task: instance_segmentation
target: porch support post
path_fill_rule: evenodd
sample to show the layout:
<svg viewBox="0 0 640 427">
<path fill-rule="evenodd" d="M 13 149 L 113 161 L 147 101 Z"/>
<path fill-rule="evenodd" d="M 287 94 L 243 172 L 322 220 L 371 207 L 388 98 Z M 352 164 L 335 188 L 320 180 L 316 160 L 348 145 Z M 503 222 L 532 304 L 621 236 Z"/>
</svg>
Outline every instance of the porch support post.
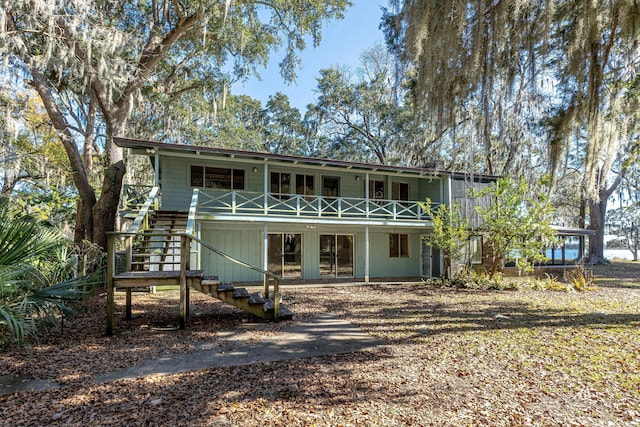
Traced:
<svg viewBox="0 0 640 427">
<path fill-rule="evenodd" d="M 263 205 L 264 213 L 266 216 L 268 213 L 268 196 L 269 182 L 268 165 L 265 161 L 264 165 L 263 184 L 263 193 L 264 201 Z"/>
<path fill-rule="evenodd" d="M 268 271 L 268 224 L 266 223 L 264 224 L 263 239 L 263 270 Z M 263 281 L 264 289 L 268 289 L 268 283 L 269 277 L 263 274 Z"/>
<path fill-rule="evenodd" d="M 133 236 L 129 235 L 125 237 L 126 247 L 126 272 L 132 271 L 132 254 Z M 132 289 L 127 287 L 126 292 L 126 297 L 125 320 L 132 320 Z"/>
<path fill-rule="evenodd" d="M 159 153 L 157 149 L 156 148 L 154 155 L 154 178 L 155 186 L 159 186 L 159 166 Z"/>
<path fill-rule="evenodd" d="M 367 284 L 369 283 L 370 275 L 370 251 L 369 230 L 369 226 L 367 225 L 365 229 L 365 283 Z"/>
<path fill-rule="evenodd" d="M 364 193 L 365 201 L 366 217 L 368 220 L 369 216 L 369 206 L 370 202 L 369 197 L 369 175 L 368 171 L 365 175 L 365 195 Z M 368 244 L 367 246 L 367 252 L 368 250 Z"/>
</svg>

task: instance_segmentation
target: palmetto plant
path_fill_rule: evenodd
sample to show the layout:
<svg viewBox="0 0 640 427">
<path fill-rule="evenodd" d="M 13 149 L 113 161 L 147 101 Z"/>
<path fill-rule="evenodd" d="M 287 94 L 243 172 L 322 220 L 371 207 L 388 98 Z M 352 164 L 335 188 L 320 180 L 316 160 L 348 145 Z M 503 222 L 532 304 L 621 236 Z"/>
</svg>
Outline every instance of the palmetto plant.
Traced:
<svg viewBox="0 0 640 427">
<path fill-rule="evenodd" d="M 84 293 L 87 288 L 100 282 L 101 278 L 99 272 L 85 277 L 70 279 L 69 269 L 66 265 L 69 261 L 69 257 L 65 257 L 65 241 L 57 230 L 43 227 L 27 217 L 12 217 L 5 206 L 0 205 L 0 343 L 10 336 L 22 342 L 26 336 L 35 334 L 39 328 L 51 326 L 57 324 L 59 316 L 71 313 L 71 308 L 67 305 L 70 300 L 76 299 Z M 60 281 L 53 286 L 51 280 Z"/>
</svg>

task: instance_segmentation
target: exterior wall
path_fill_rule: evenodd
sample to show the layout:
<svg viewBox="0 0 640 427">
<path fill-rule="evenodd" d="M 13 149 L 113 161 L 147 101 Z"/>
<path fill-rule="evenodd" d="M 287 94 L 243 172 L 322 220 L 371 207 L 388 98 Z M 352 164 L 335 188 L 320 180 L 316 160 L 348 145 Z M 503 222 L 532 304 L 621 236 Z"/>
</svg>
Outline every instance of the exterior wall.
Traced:
<svg viewBox="0 0 640 427">
<path fill-rule="evenodd" d="M 205 156 L 175 156 L 160 154 L 160 184 L 162 191 L 162 210 L 186 210 L 190 203 L 193 189 L 190 184 L 190 170 L 192 165 L 196 165 L 243 169 L 245 173 L 245 192 L 264 193 L 265 167 L 268 180 L 272 171 L 294 174 L 314 175 L 314 195 L 322 195 L 322 176 L 340 177 L 340 196 L 347 198 L 366 198 L 365 184 L 367 179 L 385 182 L 384 199 L 392 199 L 392 182 L 408 183 L 410 200 L 423 201 L 428 197 L 437 203 L 448 201 L 447 178 L 419 176 L 408 174 L 388 174 L 308 165 L 221 158 L 217 159 Z M 391 226 L 369 226 L 369 277 L 416 277 L 421 275 L 421 236 L 427 233 L 426 229 L 419 227 L 398 228 Z M 365 225 L 329 224 L 298 224 L 293 216 L 290 222 L 267 222 L 267 233 L 298 233 L 302 235 L 302 275 L 305 280 L 320 279 L 320 236 L 324 234 L 345 234 L 354 236 L 354 279 L 364 279 L 366 274 L 366 229 Z M 250 264 L 263 268 L 265 223 L 258 215 L 254 221 L 202 221 L 199 225 L 200 238 L 226 253 Z M 199 263 L 206 275 L 217 276 L 224 281 L 245 282 L 262 281 L 260 273 L 240 266 L 202 248 Z M 389 257 L 389 233 L 409 234 L 409 257 Z M 290 191 L 295 193 L 295 185 Z"/>
<path fill-rule="evenodd" d="M 480 225 L 480 221 L 475 209 L 479 205 L 487 207 L 490 202 L 488 196 L 484 196 L 483 198 L 475 199 L 469 197 L 469 192 L 472 188 L 478 191 L 481 191 L 491 185 L 489 182 L 473 182 L 469 180 L 455 179 L 451 179 L 451 201 L 453 205 L 458 205 L 460 211 L 463 217 L 469 218 L 472 227 Z"/>
<path fill-rule="evenodd" d="M 428 198 L 430 199 L 435 203 L 446 203 L 448 199 L 445 189 L 446 179 L 424 177 L 419 183 L 415 200 L 423 202 Z"/>
<path fill-rule="evenodd" d="M 421 250 L 420 237 L 424 230 L 406 229 L 384 229 L 371 227 L 369 233 L 370 251 L 370 277 L 416 277 L 421 275 Z M 268 224 L 267 233 L 298 233 L 302 235 L 302 272 L 304 280 L 313 280 L 322 278 L 319 273 L 319 250 L 320 234 L 342 234 L 354 236 L 354 278 L 361 279 L 365 278 L 366 236 L 365 227 L 319 225 L 312 229 L 308 229 L 303 225 L 291 223 L 292 224 Z M 201 226 L 201 238 L 229 255 L 261 268 L 263 267 L 264 245 L 264 224 L 258 224 L 223 222 L 203 222 Z M 205 275 L 216 275 L 223 281 L 245 282 L 263 280 L 260 274 L 231 262 L 203 248 L 201 255 L 201 268 L 205 271 Z M 409 257 L 393 258 L 389 256 L 389 233 L 401 233 L 409 235 Z"/>
<path fill-rule="evenodd" d="M 163 209 L 175 210 L 184 209 L 189 205 L 193 189 L 190 185 L 190 166 L 195 165 L 201 165 L 241 169 L 245 169 L 245 191 L 260 193 L 264 191 L 263 179 L 265 166 L 270 172 L 283 172 L 293 174 L 301 173 L 315 176 L 315 195 L 322 195 L 322 176 L 340 177 L 340 185 L 341 197 L 365 198 L 365 183 L 367 175 L 364 171 L 344 171 L 337 169 L 312 167 L 301 165 L 278 164 L 250 163 L 239 160 L 215 160 L 202 157 L 203 159 L 160 155 L 161 171 L 160 184 L 162 188 L 162 201 Z M 409 183 L 409 200 L 424 201 L 427 197 L 436 202 L 447 202 L 443 190 L 445 179 L 424 177 L 420 179 L 409 175 L 390 175 L 369 173 L 369 180 L 381 180 L 385 182 L 385 192 L 384 199 L 392 199 L 392 182 Z M 294 187 L 291 192 L 296 192 Z"/>
<path fill-rule="evenodd" d="M 263 245 L 262 239 L 263 233 L 263 227 L 258 224 L 240 224 L 232 227 L 228 224 L 219 224 L 209 222 L 201 224 L 200 238 L 214 247 L 233 257 L 258 267 L 262 267 Z M 200 261 L 200 266 L 206 276 L 217 276 L 224 281 L 261 281 L 262 277 L 260 273 L 240 266 L 211 252 L 205 248 L 201 248 Z"/>
</svg>

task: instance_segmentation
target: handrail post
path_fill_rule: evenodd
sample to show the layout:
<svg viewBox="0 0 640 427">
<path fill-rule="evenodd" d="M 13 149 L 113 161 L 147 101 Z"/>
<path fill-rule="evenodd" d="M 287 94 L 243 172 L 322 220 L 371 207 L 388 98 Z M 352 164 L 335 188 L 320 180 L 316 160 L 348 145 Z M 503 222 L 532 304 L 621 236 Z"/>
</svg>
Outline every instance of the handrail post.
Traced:
<svg viewBox="0 0 640 427">
<path fill-rule="evenodd" d="M 275 321 L 279 321 L 280 302 L 280 298 L 279 285 L 280 279 L 276 277 L 274 277 L 274 319 Z"/>
<path fill-rule="evenodd" d="M 132 248 L 133 236 L 129 235 L 125 237 L 126 259 L 126 266 L 125 268 L 127 272 L 132 271 Z M 132 289 L 127 287 L 126 292 L 126 300 L 125 307 L 126 305 L 125 314 L 125 319 L 130 320 L 132 317 Z"/>
<path fill-rule="evenodd" d="M 181 238 L 180 261 L 180 288 L 179 329 L 185 329 L 186 325 L 186 320 L 188 313 L 188 295 L 187 270 L 189 265 L 188 261 L 190 244 L 189 243 L 189 239 L 186 235 L 182 235 Z"/>
<path fill-rule="evenodd" d="M 115 237 L 113 234 L 107 234 L 107 267 L 106 271 L 107 303 L 107 312 L 106 333 L 108 336 L 113 335 L 115 310 L 115 297 L 114 292 L 115 292 L 113 279 L 115 271 L 115 245 L 114 247 Z"/>
<path fill-rule="evenodd" d="M 269 281 L 270 279 L 268 275 L 267 274 L 263 274 L 264 280 L 264 298 L 268 298 L 269 296 Z"/>
</svg>

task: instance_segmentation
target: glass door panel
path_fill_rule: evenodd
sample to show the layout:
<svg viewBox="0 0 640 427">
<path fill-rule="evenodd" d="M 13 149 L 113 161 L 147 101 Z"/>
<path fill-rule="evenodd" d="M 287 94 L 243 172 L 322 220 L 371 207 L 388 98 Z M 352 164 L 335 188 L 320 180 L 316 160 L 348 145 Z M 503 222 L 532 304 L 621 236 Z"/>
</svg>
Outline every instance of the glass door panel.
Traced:
<svg viewBox="0 0 640 427">
<path fill-rule="evenodd" d="M 335 276 L 336 272 L 335 265 L 335 235 L 320 235 L 320 276 Z"/>
<path fill-rule="evenodd" d="M 337 276 L 340 277 L 353 277 L 354 273 L 353 264 L 353 235 L 336 235 L 336 254 Z"/>
<path fill-rule="evenodd" d="M 277 275 L 282 277 L 282 270 L 283 272 L 282 263 L 282 234 L 268 234 L 268 270 Z"/>
<path fill-rule="evenodd" d="M 427 277 L 432 277 L 432 254 L 431 247 L 422 239 L 421 249 L 422 269 L 422 276 Z"/>
<path fill-rule="evenodd" d="M 301 278 L 302 276 L 301 260 L 302 236 L 301 234 L 283 234 L 283 277 L 294 278 Z"/>
</svg>

